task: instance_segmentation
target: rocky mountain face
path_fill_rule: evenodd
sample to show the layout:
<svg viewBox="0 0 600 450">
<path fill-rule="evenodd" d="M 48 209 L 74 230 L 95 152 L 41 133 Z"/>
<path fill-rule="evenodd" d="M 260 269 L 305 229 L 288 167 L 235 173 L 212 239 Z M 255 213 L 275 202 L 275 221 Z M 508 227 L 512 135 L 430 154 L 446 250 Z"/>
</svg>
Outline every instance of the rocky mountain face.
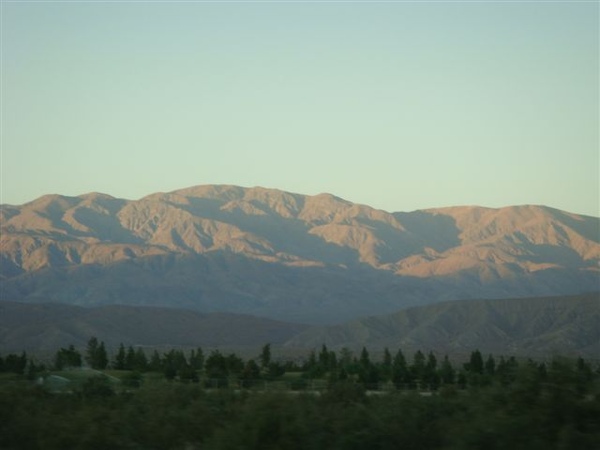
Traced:
<svg viewBox="0 0 600 450">
<path fill-rule="evenodd" d="M 48 195 L 21 206 L 1 205 L 0 272 L 3 300 L 26 302 L 50 301 L 88 306 L 112 304 L 168 306 L 207 311 L 241 312 L 300 322 L 333 323 L 361 316 L 395 311 L 403 307 L 464 298 L 496 298 L 572 294 L 600 290 L 600 220 L 541 206 L 518 206 L 502 208 L 460 207 L 391 213 L 349 202 L 328 194 L 307 196 L 268 189 L 209 185 L 150 195 L 134 202 L 99 194 L 89 194 L 76 197 Z"/>
</svg>

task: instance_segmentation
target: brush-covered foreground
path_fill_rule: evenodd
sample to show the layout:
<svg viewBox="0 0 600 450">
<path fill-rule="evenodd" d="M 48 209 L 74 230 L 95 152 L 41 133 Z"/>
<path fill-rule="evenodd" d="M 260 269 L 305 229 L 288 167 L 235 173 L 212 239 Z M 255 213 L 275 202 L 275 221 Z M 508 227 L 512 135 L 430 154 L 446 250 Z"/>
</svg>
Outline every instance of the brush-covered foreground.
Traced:
<svg viewBox="0 0 600 450">
<path fill-rule="evenodd" d="M 523 449 L 532 450 L 600 448 L 600 370 L 581 358 L 574 360 L 558 357 L 542 362 L 488 357 L 485 362 L 478 351 L 472 352 L 470 360 L 455 369 L 446 358 L 439 366 L 431 354 L 416 353 L 412 361 L 407 361 L 399 350 L 393 359 L 387 350 L 382 361 L 372 362 L 365 350 L 359 358 L 327 351 L 324 346 L 318 355 L 313 353 L 296 372 L 274 371 L 267 344 L 257 363 L 212 351 L 198 370 L 190 370 L 193 364 L 199 364 L 199 351 L 187 357 L 175 351 L 161 355 L 164 371 L 100 370 L 74 368 L 48 371 L 30 362 L 25 368 L 26 356 L 9 355 L 2 359 L 4 369 L 0 379 L 0 449 L 394 449 Z M 55 362 L 64 364 L 78 355 L 71 349 L 60 349 Z M 216 367 L 228 368 L 228 362 L 243 368 L 237 373 L 230 368 L 216 384 Z M 91 360 L 101 346 L 93 346 L 86 359 L 90 364 L 105 363 Z M 183 365 L 174 371 L 169 364 L 176 356 Z M 121 363 L 117 356 L 112 365 Z"/>
</svg>

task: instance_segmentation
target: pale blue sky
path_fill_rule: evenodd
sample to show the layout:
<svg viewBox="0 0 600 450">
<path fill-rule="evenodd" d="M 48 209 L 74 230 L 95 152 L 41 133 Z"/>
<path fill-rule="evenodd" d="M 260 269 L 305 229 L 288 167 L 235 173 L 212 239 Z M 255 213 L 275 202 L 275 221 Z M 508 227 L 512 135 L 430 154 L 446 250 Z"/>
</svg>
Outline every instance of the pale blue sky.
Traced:
<svg viewBox="0 0 600 450">
<path fill-rule="evenodd" d="M 268 187 L 307 194 L 326 192 L 393 212 L 470 203 L 493 207 L 518 204 L 543 204 L 577 213 L 599 215 L 599 4 L 595 2 L 508 2 L 296 3 L 2 2 L 2 158 L 1 203 L 20 204 L 47 193 L 75 195 L 96 191 L 133 199 L 155 192 L 213 183 Z"/>
</svg>

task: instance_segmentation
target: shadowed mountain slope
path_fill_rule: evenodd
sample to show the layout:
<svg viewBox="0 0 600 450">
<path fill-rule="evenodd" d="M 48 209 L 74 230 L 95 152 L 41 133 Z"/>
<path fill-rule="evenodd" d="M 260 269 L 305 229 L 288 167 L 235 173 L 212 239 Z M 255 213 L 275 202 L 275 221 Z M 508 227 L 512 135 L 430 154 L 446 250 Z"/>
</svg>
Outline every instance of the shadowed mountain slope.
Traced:
<svg viewBox="0 0 600 450">
<path fill-rule="evenodd" d="M 0 302 L 0 352 L 24 351 L 39 353 L 50 353 L 71 344 L 84 349 L 90 337 L 95 336 L 104 341 L 109 349 L 116 349 L 119 344 L 150 347 L 219 347 L 256 349 L 268 342 L 279 345 L 304 329 L 304 325 L 287 323 L 245 315 L 222 313 L 205 314 L 191 311 L 166 308 L 123 306 L 116 305 L 93 308 L 84 308 L 70 305 L 46 303 L 38 304 L 25 304 L 9 302 Z"/>
<path fill-rule="evenodd" d="M 278 319 L 317 323 L 339 322 L 364 315 L 391 312 L 407 306 L 464 298 L 494 298 L 573 294 L 599 290 L 599 218 L 572 214 L 542 206 L 520 206 L 501 208 L 461 207 L 392 213 L 349 202 L 329 194 L 306 196 L 271 189 L 208 185 L 150 195 L 134 202 L 96 193 L 73 197 L 48 195 L 21 206 L 1 205 L 0 270 L 1 300 L 36 302 L 40 299 L 82 305 L 125 304 L 182 307 L 204 311 L 226 311 L 263 315 Z"/>
<path fill-rule="evenodd" d="M 58 348 L 73 344 L 82 350 L 92 335 L 104 341 L 112 352 L 119 344 L 164 349 L 172 347 L 194 348 L 199 346 L 205 349 L 217 347 L 255 353 L 264 343 L 271 343 L 280 354 L 305 355 L 311 349 L 319 349 L 324 343 L 331 349 L 349 348 L 358 352 L 364 346 L 376 352 L 386 347 L 395 352 L 399 347 L 408 356 L 417 349 L 460 357 L 468 355 L 474 348 L 486 353 L 534 357 L 547 357 L 557 354 L 597 359 L 600 354 L 600 293 L 576 296 L 514 299 L 453 301 L 406 309 L 382 316 L 372 316 L 334 326 L 309 326 L 229 313 L 201 313 L 180 309 L 115 305 L 90 308 L 48 303 L 32 304 L 0 302 L 0 353 L 27 351 L 39 355 L 52 355 Z"/>
<path fill-rule="evenodd" d="M 575 296 L 538 298 L 454 301 L 407 309 L 388 315 L 367 317 L 340 325 L 312 327 L 300 333 L 285 344 L 289 347 L 317 348 L 324 343 L 329 347 L 338 349 L 343 347 L 359 349 L 363 346 L 380 350 L 385 347 L 392 349 L 400 348 L 411 351 L 432 349 L 440 353 L 465 354 L 477 348 L 488 353 L 530 356 L 548 356 L 554 354 L 572 355 L 579 354 L 596 359 L 600 356 L 600 293 Z"/>
</svg>

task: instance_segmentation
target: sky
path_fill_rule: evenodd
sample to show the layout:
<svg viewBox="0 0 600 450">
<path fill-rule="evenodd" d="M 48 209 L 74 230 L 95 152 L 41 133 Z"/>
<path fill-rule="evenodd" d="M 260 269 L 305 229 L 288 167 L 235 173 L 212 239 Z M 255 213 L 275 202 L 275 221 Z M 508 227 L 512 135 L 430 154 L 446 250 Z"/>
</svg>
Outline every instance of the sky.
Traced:
<svg viewBox="0 0 600 450">
<path fill-rule="evenodd" d="M 587 215 L 600 216 L 599 109 L 599 2 L 545 1 L 282 2 L 22 1 L 1 1 L 1 157 L 0 204 L 22 204 L 45 194 L 79 195 L 96 191 L 127 199 L 203 184 L 260 186 L 311 195 L 325 192 L 391 212 L 459 205 L 504 206 L 522 204 L 540 204 Z"/>
</svg>

